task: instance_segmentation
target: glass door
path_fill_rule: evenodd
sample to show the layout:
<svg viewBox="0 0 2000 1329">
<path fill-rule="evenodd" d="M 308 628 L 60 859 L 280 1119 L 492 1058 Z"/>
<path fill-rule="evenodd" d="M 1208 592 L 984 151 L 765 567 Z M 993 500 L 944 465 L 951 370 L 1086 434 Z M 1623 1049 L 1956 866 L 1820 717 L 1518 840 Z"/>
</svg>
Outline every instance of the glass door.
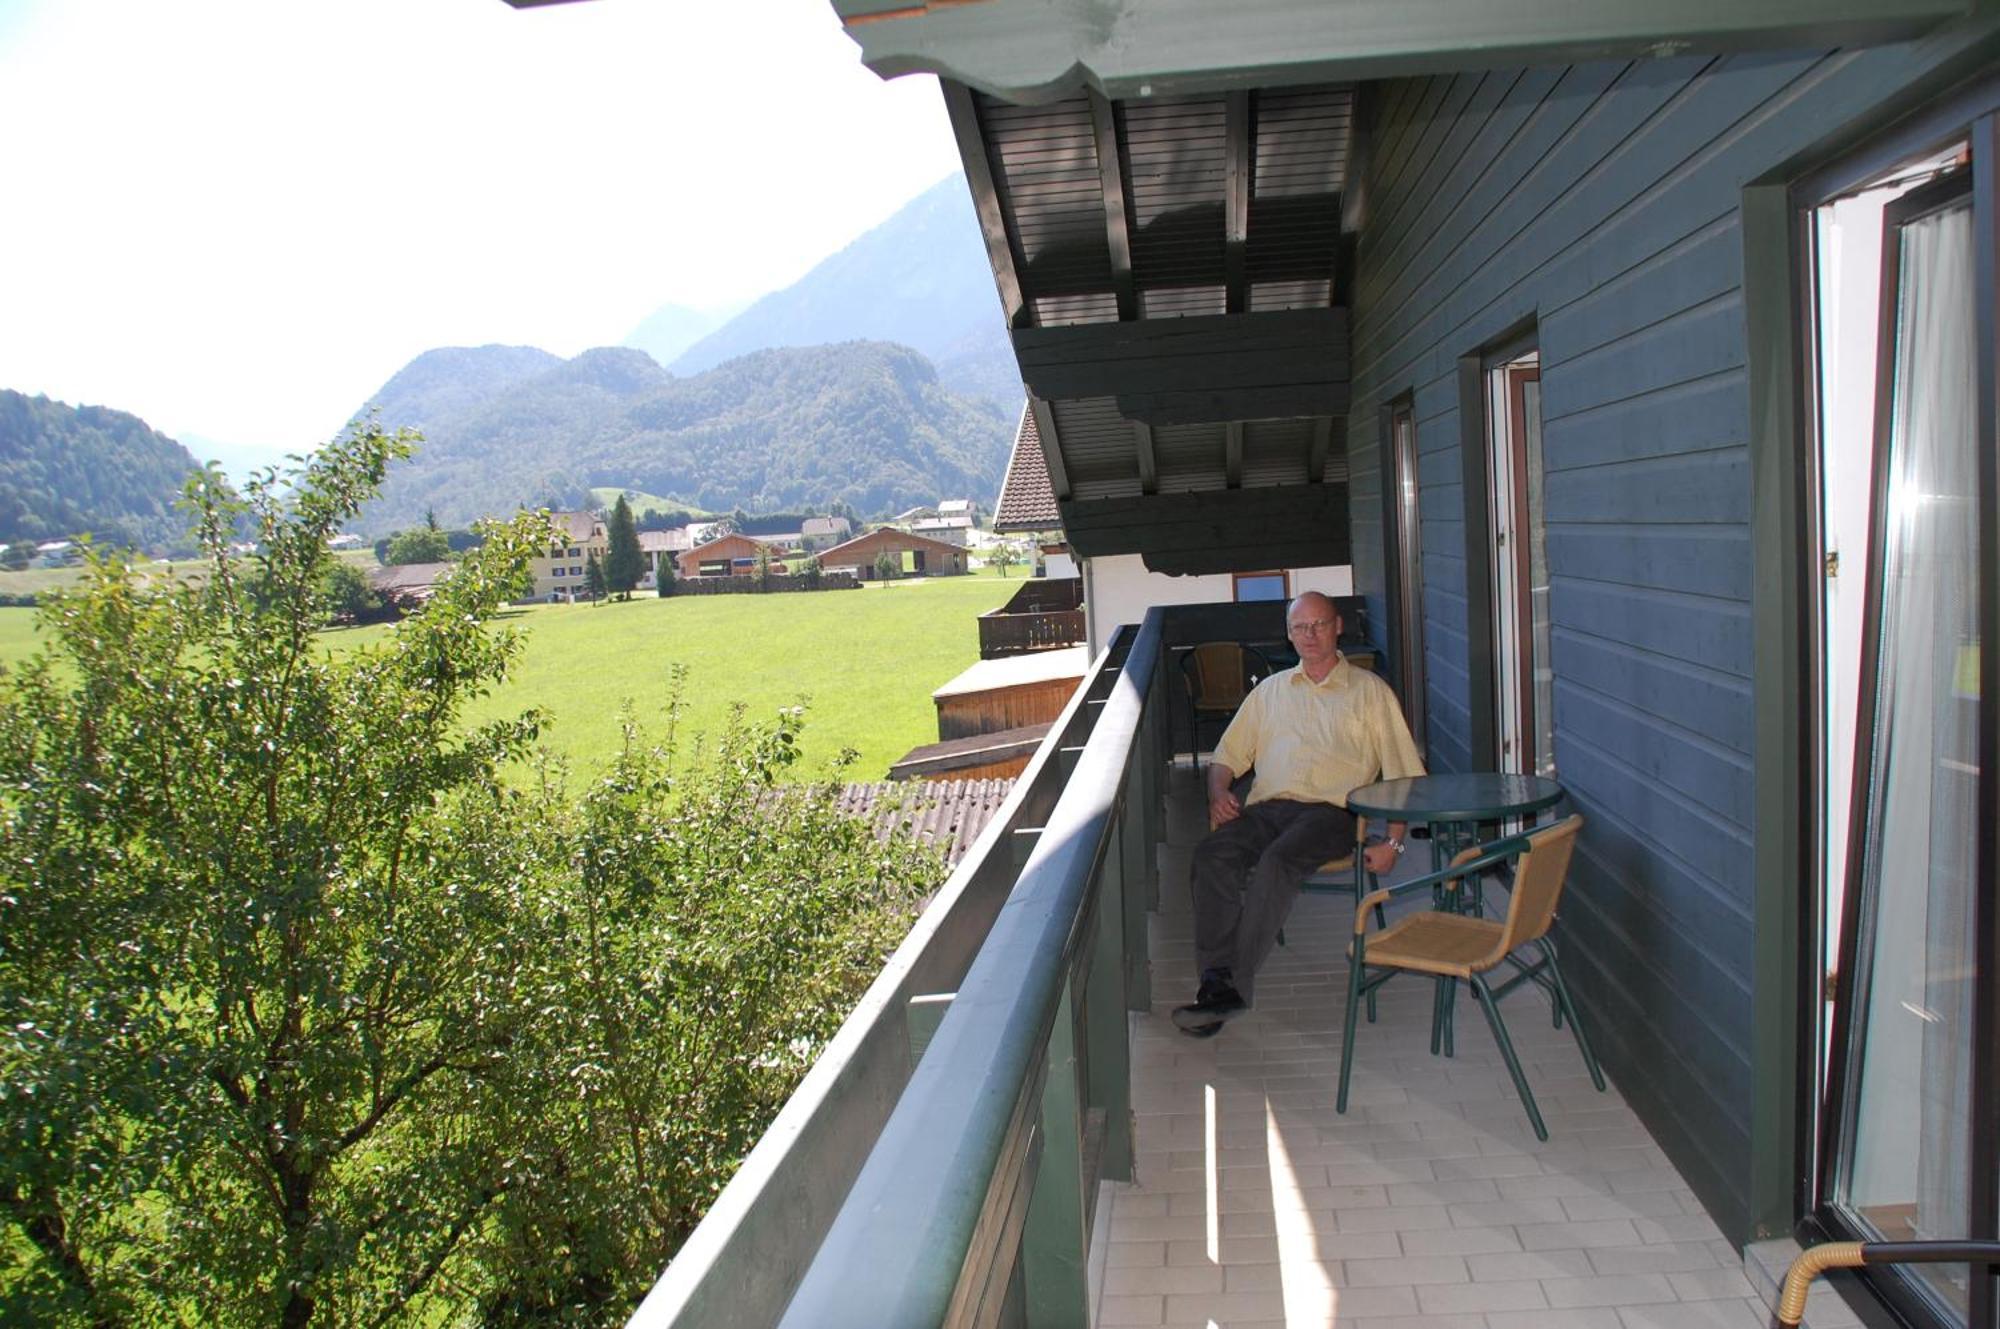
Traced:
<svg viewBox="0 0 2000 1329">
<path fill-rule="evenodd" d="M 1538 350 L 1510 354 L 1487 370 L 1489 461 L 1493 575 L 1495 707 L 1501 771 L 1554 776 L 1553 674 L 1550 659 L 1549 580 L 1543 522 L 1543 471 Z"/>
<path fill-rule="evenodd" d="M 1392 650 L 1396 688 L 1401 698 L 1407 723 L 1420 752 L 1427 745 L 1418 460 L 1412 403 L 1407 398 L 1393 407 L 1390 416 L 1390 467 L 1388 505 L 1394 563 L 1392 575 L 1395 592 Z"/>
<path fill-rule="evenodd" d="M 1976 944 L 1992 883 L 1983 881 L 1980 771 L 1982 603 L 1995 572 L 1982 558 L 1980 423 L 1980 287 L 1970 172 L 1961 170 L 1894 200 L 1883 211 L 1877 385 L 1845 894 L 1819 1194 L 1830 1227 L 1856 1239 L 1889 1242 L 1989 1235 L 1994 1215 L 1971 1215 L 1975 1155 L 1991 1159 L 1993 1122 L 1975 1122 L 1975 1102 L 1992 1105 L 1991 1087 L 1974 1092 L 1982 1058 L 1974 1036 L 1981 981 Z M 1990 1293 L 1975 1317 L 1971 1269 L 1964 1265 L 1892 1266 L 1898 1299 L 1933 1324 L 1990 1323 Z"/>
</svg>

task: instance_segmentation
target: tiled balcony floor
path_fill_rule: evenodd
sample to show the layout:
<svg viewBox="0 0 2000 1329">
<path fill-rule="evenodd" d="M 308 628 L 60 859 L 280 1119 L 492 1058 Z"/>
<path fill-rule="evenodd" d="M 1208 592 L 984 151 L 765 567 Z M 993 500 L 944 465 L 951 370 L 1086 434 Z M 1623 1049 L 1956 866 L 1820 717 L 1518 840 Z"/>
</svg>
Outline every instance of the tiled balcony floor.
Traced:
<svg viewBox="0 0 2000 1329">
<path fill-rule="evenodd" d="M 1346 975 L 1343 951 L 1354 911 L 1350 896 L 1304 896 L 1293 913 L 1284 946 L 1259 978 L 1257 1008 L 1209 1041 L 1182 1036 L 1166 1017 L 1193 989 L 1185 843 L 1164 851 L 1160 912 L 1153 917 L 1154 1011 L 1134 1021 L 1133 1090 L 1138 1132 L 1137 1184 L 1112 1188 L 1098 1322 L 1210 1329 L 1321 1325 L 1643 1329 L 1652 1326 L 1759 1326 L 1770 1322 L 1741 1262 L 1616 1090 L 1594 1091 L 1569 1031 L 1553 1029 L 1545 1000 L 1524 988 L 1502 1005 L 1551 1135 L 1536 1141 L 1476 1002 L 1461 992 L 1454 1059 L 1429 1055 L 1430 986 L 1403 977 L 1381 990 L 1379 1024 L 1360 1023 L 1348 1113 L 1334 1112 Z M 1187 785 L 1168 825 L 1200 827 L 1199 799 Z M 1404 873 L 1425 871 L 1428 854 L 1417 843 Z"/>
</svg>

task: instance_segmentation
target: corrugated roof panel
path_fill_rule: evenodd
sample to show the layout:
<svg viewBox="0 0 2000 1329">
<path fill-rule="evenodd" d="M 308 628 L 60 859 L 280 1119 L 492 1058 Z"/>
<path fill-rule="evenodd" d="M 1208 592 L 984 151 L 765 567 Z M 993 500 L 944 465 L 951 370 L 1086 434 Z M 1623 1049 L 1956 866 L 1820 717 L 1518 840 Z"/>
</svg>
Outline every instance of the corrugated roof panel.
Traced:
<svg viewBox="0 0 2000 1329">
<path fill-rule="evenodd" d="M 1110 290 L 1111 277 L 1102 188 L 1088 99 L 1080 96 L 1034 107 L 1014 106 L 981 96 L 978 103 L 995 178 L 1005 201 L 1008 224 L 1023 256 L 1022 287 L 1028 298 Z"/>
<path fill-rule="evenodd" d="M 1252 282 L 1249 291 L 1249 308 L 1252 312 L 1327 307 L 1333 303 L 1331 278 L 1319 278 L 1300 281 Z"/>
<path fill-rule="evenodd" d="M 1170 493 L 1223 488 L 1225 483 L 1224 464 L 1225 428 L 1219 422 L 1161 426 L 1154 429 L 1154 446 L 1160 493 Z"/>
<path fill-rule="evenodd" d="M 1245 488 L 1306 483 L 1315 421 L 1308 419 L 1250 420 L 1243 425 L 1242 483 Z"/>
<path fill-rule="evenodd" d="M 1141 289 L 1220 282 L 1223 272 L 1223 219 L 1227 158 L 1227 118 L 1225 97 L 1211 96 L 1123 104 L 1120 117 L 1124 138 L 1122 163 L 1131 204 L 1132 252 L 1135 281 Z"/>
<path fill-rule="evenodd" d="M 1103 292 L 1066 296 L 1039 296 L 1032 301 L 1036 326 L 1049 327 L 1119 321 L 1115 294 L 1107 290 Z"/>
<path fill-rule="evenodd" d="M 1171 318 L 1222 314 L 1227 312 L 1226 287 L 1218 285 L 1186 287 L 1154 288 L 1143 291 L 1141 297 L 1142 316 L 1148 318 Z"/>
<path fill-rule="evenodd" d="M 1126 496 L 1139 494 L 1136 435 L 1133 424 L 1119 415 L 1114 398 L 1057 400 L 1050 403 L 1073 498 L 1081 499 Z"/>
</svg>

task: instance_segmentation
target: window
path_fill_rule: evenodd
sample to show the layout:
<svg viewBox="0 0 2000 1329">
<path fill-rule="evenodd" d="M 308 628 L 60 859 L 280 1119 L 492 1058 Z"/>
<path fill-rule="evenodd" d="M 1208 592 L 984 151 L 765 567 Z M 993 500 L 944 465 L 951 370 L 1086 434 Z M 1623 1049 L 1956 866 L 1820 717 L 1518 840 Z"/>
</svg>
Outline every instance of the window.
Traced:
<svg viewBox="0 0 2000 1329">
<path fill-rule="evenodd" d="M 571 558 L 582 557 L 582 549 L 579 547 L 570 547 L 567 556 Z"/>
<path fill-rule="evenodd" d="M 1288 573 L 1284 571 L 1233 573 L 1233 599 L 1238 602 L 1269 601 L 1282 601 L 1289 598 Z"/>
<path fill-rule="evenodd" d="M 565 576 L 565 568 L 558 566 L 552 569 L 552 576 L 559 578 Z"/>
</svg>

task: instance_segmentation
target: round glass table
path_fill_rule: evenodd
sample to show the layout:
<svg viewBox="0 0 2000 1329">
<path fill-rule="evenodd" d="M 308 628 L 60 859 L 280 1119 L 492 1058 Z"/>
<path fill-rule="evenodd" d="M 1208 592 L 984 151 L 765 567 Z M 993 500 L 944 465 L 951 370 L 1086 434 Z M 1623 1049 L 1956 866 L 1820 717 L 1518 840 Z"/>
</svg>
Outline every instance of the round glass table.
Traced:
<svg viewBox="0 0 2000 1329">
<path fill-rule="evenodd" d="M 1479 825 L 1531 818 L 1561 802 L 1567 793 L 1557 781 L 1545 777 L 1510 773 L 1487 772 L 1431 775 L 1380 782 L 1351 791 L 1348 800 L 1349 809 L 1374 821 L 1420 824 L 1428 827 L 1433 871 L 1442 869 L 1459 850 L 1477 842 Z M 1478 902 L 1481 893 L 1475 881 L 1472 898 Z"/>
<path fill-rule="evenodd" d="M 1354 812 L 1381 820 L 1442 825 L 1461 825 L 1500 821 L 1533 815 L 1556 805 L 1566 794 L 1557 781 L 1539 776 L 1495 772 L 1431 775 L 1380 782 L 1351 791 L 1347 803 Z"/>
</svg>

